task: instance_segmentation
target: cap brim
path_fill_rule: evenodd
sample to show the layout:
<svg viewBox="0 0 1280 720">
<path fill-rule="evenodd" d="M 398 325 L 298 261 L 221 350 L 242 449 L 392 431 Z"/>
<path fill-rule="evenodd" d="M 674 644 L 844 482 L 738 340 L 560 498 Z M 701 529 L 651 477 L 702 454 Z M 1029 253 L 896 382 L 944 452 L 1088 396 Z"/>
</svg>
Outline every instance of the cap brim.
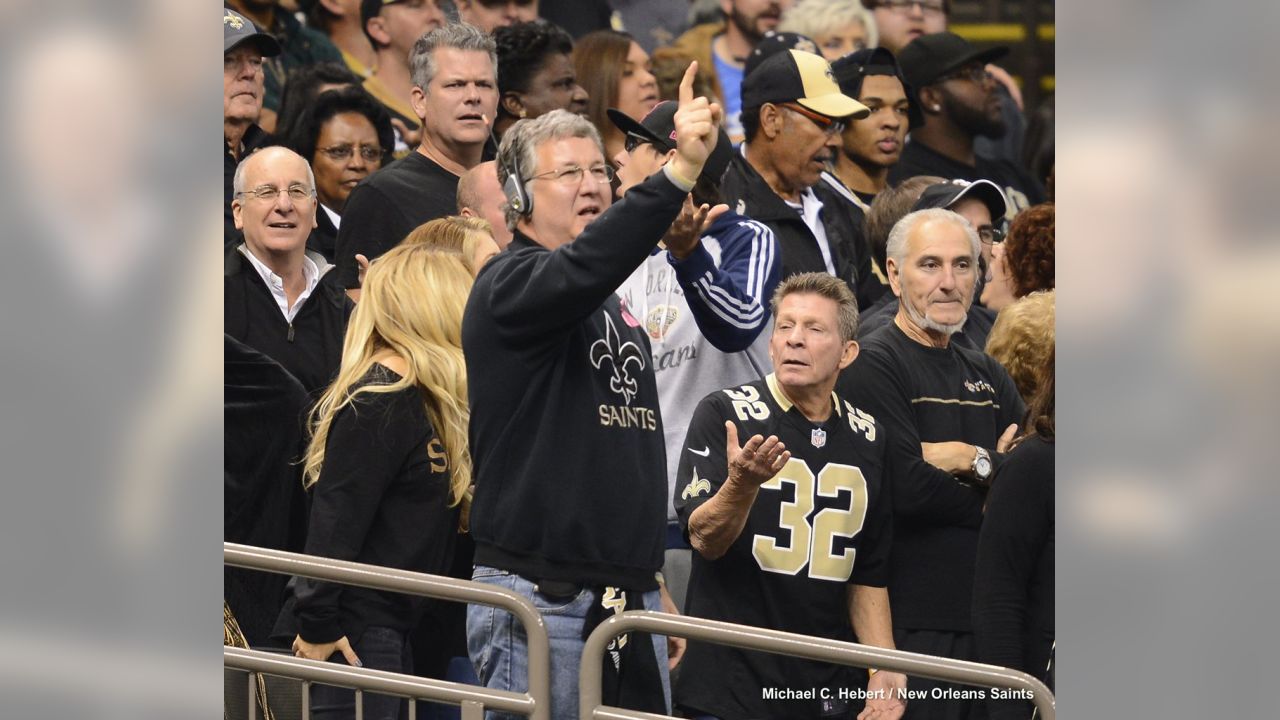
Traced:
<svg viewBox="0 0 1280 720">
<path fill-rule="evenodd" d="M 624 133 L 642 137 L 663 147 L 673 147 L 672 143 L 659 137 L 639 122 L 623 112 L 615 108 L 607 108 L 607 115 L 614 126 Z"/>
<path fill-rule="evenodd" d="M 851 117 L 855 119 L 860 119 L 869 116 L 870 110 L 865 105 L 850 97 L 840 93 L 833 93 L 809 98 L 796 99 L 796 103 L 823 115 L 834 118 L 842 118 Z"/>
<path fill-rule="evenodd" d="M 1000 46 L 979 51 L 964 56 L 949 64 L 939 71 L 934 79 L 928 82 L 933 83 L 939 78 L 944 77 L 965 66 L 978 62 L 984 65 L 1006 56 L 1011 50 L 1006 46 Z"/>
<path fill-rule="evenodd" d="M 973 56 L 973 60 L 977 60 L 987 63 L 1004 57 L 1009 54 L 1010 48 L 1006 46 L 998 46 L 979 52 Z"/>
<path fill-rule="evenodd" d="M 1008 215 L 1009 208 L 1007 198 L 1001 189 L 991 181 L 984 179 L 980 179 L 972 182 L 954 197 L 948 206 L 953 205 L 960 200 L 966 198 L 973 198 L 981 201 L 987 206 L 994 222 Z"/>
<path fill-rule="evenodd" d="M 239 46 L 250 42 L 256 45 L 264 57 L 273 57 L 281 54 L 282 48 L 274 37 L 266 33 L 258 32 L 245 36 L 224 40 L 224 55 Z"/>
</svg>

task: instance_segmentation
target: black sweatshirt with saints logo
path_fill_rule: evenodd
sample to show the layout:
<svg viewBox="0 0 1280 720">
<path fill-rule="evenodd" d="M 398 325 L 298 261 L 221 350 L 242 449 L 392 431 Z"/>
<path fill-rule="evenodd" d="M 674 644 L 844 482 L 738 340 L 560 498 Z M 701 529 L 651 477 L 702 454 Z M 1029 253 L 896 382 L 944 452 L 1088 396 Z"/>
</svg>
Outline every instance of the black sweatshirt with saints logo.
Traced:
<svg viewBox="0 0 1280 720">
<path fill-rule="evenodd" d="M 664 440 L 648 336 L 613 294 L 654 248 L 680 211 L 685 195 L 661 171 L 632 189 L 569 244 L 550 251 L 516 231 L 512 244 L 480 270 L 465 311 L 463 330 L 471 412 L 470 439 L 477 485 L 470 517 L 477 564 L 499 568 L 535 580 L 551 580 L 643 590 L 656 589 L 655 572 L 661 568 L 665 541 L 667 490 Z"/>
</svg>

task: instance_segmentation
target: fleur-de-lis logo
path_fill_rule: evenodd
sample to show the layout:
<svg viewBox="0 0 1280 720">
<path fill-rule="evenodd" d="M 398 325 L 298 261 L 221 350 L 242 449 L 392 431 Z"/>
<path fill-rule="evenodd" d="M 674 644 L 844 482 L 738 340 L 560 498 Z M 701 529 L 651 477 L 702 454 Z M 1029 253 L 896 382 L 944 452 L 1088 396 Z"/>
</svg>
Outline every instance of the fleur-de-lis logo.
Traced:
<svg viewBox="0 0 1280 720">
<path fill-rule="evenodd" d="M 237 16 L 229 12 L 224 12 L 224 24 L 229 26 L 234 30 L 240 30 L 243 26 L 243 21 Z"/>
<path fill-rule="evenodd" d="M 629 405 L 632 399 L 638 392 L 638 383 L 632 375 L 630 367 L 634 364 L 636 371 L 644 368 L 644 355 L 634 342 L 622 342 L 611 317 L 606 315 L 606 337 L 596 341 L 590 348 L 589 359 L 595 369 L 600 369 L 607 359 L 611 365 L 610 389 L 623 397 L 625 404 Z"/>
<path fill-rule="evenodd" d="M 710 494 L 711 488 L 710 483 L 708 479 L 700 478 L 696 466 L 691 480 L 682 491 L 682 499 L 687 499 L 706 493 Z"/>
</svg>

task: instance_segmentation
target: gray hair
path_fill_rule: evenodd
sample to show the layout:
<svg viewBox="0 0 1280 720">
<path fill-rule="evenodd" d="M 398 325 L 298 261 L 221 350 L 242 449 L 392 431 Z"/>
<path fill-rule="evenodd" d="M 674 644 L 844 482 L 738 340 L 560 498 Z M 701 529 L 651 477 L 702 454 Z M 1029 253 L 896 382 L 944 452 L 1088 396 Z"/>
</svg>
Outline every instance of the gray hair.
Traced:
<svg viewBox="0 0 1280 720">
<path fill-rule="evenodd" d="M 814 294 L 829 299 L 837 304 L 837 320 L 841 343 L 856 340 L 859 317 L 856 299 L 846 282 L 825 272 L 809 272 L 790 276 L 782 281 L 776 288 L 769 303 L 775 324 L 779 307 L 786 296 L 793 294 Z"/>
<path fill-rule="evenodd" d="M 478 28 L 465 23 L 451 23 L 424 34 L 415 43 L 409 55 L 412 83 L 427 93 L 429 85 L 437 71 L 433 53 L 439 48 L 451 48 L 459 50 L 485 52 L 489 56 L 493 72 L 493 78 L 496 85 L 498 63 L 495 42 L 491 36 Z"/>
<path fill-rule="evenodd" d="M 899 220 L 890 231 L 886 249 L 887 258 L 892 259 L 900 268 L 906 256 L 908 239 L 917 226 L 925 222 L 934 221 L 950 222 L 957 225 L 963 229 L 971 247 L 971 259 L 976 267 L 980 253 L 980 242 L 978 234 L 971 224 L 962 216 L 950 210 L 938 208 L 930 208 L 909 213 Z"/>
<path fill-rule="evenodd" d="M 245 191 L 245 169 L 250 159 L 258 154 L 283 152 L 294 156 L 303 161 L 307 174 L 309 185 L 312 192 L 316 192 L 316 184 L 313 171 L 309 162 L 296 152 L 282 146 L 272 146 L 261 150 L 241 160 L 237 166 L 233 178 L 233 195 L 237 196 Z"/>
<path fill-rule="evenodd" d="M 579 115 L 558 109 L 531 119 L 522 119 L 513 124 L 503 135 L 496 158 L 498 183 L 505 186 L 507 180 L 514 170 L 518 170 L 520 176 L 526 180 L 534 174 L 537 167 L 537 150 L 543 144 L 549 141 L 572 138 L 584 138 L 592 140 L 603 155 L 605 150 L 598 131 L 590 121 Z M 507 202 L 502 205 L 508 229 L 514 230 L 521 215 Z M 524 191 L 528 192 L 527 183 Z"/>
<path fill-rule="evenodd" d="M 854 22 L 860 22 L 866 31 L 866 48 L 873 48 L 878 46 L 878 32 L 874 17 L 858 0 L 802 0 L 784 13 L 777 28 L 779 32 L 795 32 L 817 41 L 817 38 Z"/>
</svg>

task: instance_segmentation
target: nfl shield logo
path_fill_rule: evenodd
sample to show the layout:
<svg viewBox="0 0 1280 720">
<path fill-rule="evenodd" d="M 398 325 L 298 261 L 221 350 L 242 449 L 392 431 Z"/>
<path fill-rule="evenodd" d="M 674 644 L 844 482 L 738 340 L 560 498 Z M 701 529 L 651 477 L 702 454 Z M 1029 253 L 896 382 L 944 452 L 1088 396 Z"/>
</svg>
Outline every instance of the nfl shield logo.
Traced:
<svg viewBox="0 0 1280 720">
<path fill-rule="evenodd" d="M 825 446 L 827 434 L 823 429 L 819 428 L 811 430 L 811 443 L 816 448 L 821 448 Z"/>
</svg>

